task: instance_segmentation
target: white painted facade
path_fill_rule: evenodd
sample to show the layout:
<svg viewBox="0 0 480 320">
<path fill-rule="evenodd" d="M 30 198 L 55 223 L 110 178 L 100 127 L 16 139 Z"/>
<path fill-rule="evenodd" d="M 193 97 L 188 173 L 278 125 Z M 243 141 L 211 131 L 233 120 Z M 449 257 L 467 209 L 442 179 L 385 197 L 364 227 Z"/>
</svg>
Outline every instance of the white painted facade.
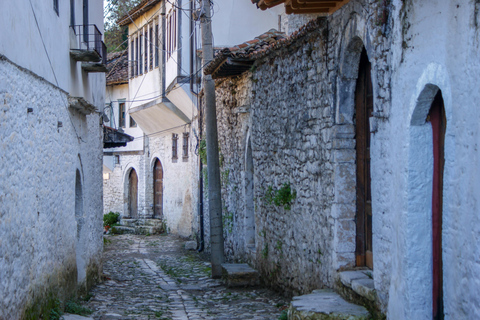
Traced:
<svg viewBox="0 0 480 320">
<path fill-rule="evenodd" d="M 195 92 L 199 92 L 200 66 L 196 51 L 195 42 L 200 46 L 200 33 L 199 24 L 190 19 L 193 2 L 181 1 L 159 1 L 143 10 L 141 5 L 131 11 L 121 25 L 128 25 L 129 85 L 116 85 L 107 87 L 107 103 L 112 100 L 113 119 L 118 119 L 118 101 L 125 99 L 127 107 L 127 113 L 134 118 L 139 126 L 134 130 L 125 126 L 124 132 L 134 137 L 134 141 L 128 143 L 126 147 L 104 150 L 104 190 L 105 194 L 104 213 L 117 210 L 124 217 L 130 217 L 128 210 L 128 178 L 132 169 L 138 174 L 138 217 L 147 218 L 159 218 L 154 216 L 153 181 L 153 168 L 155 160 L 159 159 L 163 168 L 163 216 L 170 231 L 186 237 L 198 235 L 198 190 L 199 168 L 197 153 L 199 140 L 197 98 Z M 230 12 L 236 10 L 249 15 L 250 20 L 238 15 L 233 19 L 225 14 L 215 14 L 213 29 L 216 45 L 225 46 L 242 42 L 267 30 L 278 27 L 278 17 L 274 12 L 262 13 L 248 3 L 241 4 L 234 0 L 218 3 L 219 10 Z M 173 135 L 177 135 L 177 158 L 172 157 Z M 188 134 L 188 146 L 187 157 L 183 157 L 184 133 Z M 260 25 L 251 22 L 261 16 Z M 118 122 L 116 125 L 110 121 L 110 126 L 118 128 Z"/>
<path fill-rule="evenodd" d="M 0 143 L 1 147 L 0 160 L 0 213 L 0 319 L 35 319 L 46 316 L 46 308 L 55 298 L 65 302 L 80 290 L 84 292 L 100 278 L 102 267 L 102 191 L 101 170 L 102 134 L 99 115 L 104 106 L 105 73 L 88 73 L 82 70 L 82 62 L 77 62 L 70 57 L 70 49 L 77 49 L 75 36 L 70 29 L 71 10 L 69 2 L 59 1 L 58 11 L 53 6 L 52 1 L 37 1 L 21 0 L 2 3 L 0 25 L 4 31 L 0 36 Z M 95 24 L 103 33 L 103 2 L 90 0 L 88 8 L 88 24 Z M 82 24 L 82 1 L 75 0 L 75 20 Z"/>
</svg>

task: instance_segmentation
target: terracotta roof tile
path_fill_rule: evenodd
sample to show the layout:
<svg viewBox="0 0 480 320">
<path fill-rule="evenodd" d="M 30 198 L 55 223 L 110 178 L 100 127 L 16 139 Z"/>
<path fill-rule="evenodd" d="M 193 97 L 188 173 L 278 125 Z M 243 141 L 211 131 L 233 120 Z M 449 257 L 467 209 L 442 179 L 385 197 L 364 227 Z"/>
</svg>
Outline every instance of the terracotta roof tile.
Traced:
<svg viewBox="0 0 480 320">
<path fill-rule="evenodd" d="M 124 51 L 111 53 L 107 54 L 107 69 L 108 71 L 106 75 L 106 85 L 113 85 L 124 84 L 128 83 L 128 57 L 127 50 Z"/>
<path fill-rule="evenodd" d="M 241 61 L 243 62 L 250 61 L 252 65 L 254 61 L 282 48 L 288 47 L 299 39 L 316 30 L 323 28 L 326 18 L 324 17 L 319 17 L 312 20 L 297 31 L 287 37 L 284 34 L 273 29 L 255 38 L 256 41 L 252 43 L 253 40 L 245 42 L 240 49 L 232 50 L 232 48 L 240 47 L 241 45 L 230 48 L 226 48 L 217 52 L 211 63 L 205 67 L 204 72 L 206 74 L 212 74 L 212 78 L 221 77 L 222 75 L 215 76 L 214 73 L 223 68 L 222 74 L 228 74 L 228 67 L 223 65 L 228 63 L 228 61 Z M 239 70 L 237 67 L 234 72 L 228 75 L 238 75 Z M 245 43 L 248 46 L 243 46 Z M 244 68 L 244 71 L 249 70 Z"/>
</svg>

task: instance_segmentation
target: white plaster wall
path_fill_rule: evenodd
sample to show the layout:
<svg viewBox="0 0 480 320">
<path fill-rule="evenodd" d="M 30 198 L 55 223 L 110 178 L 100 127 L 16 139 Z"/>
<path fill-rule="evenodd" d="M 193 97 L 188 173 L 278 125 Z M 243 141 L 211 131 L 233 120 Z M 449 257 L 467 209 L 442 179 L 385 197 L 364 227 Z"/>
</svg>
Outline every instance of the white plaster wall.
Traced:
<svg viewBox="0 0 480 320">
<path fill-rule="evenodd" d="M 76 62 L 71 59 L 69 54 L 70 44 L 70 3 L 66 1 L 59 1 L 59 15 L 53 10 L 53 2 L 48 0 L 34 1 L 25 0 L 13 1 L 9 0 L 2 4 L 2 19 L 0 19 L 0 29 L 9 31 L 0 34 L 0 53 L 15 63 L 31 71 L 68 92 L 73 96 L 82 97 L 96 106 L 99 110 L 103 110 L 104 90 L 105 78 L 103 73 L 86 73 L 81 70 L 81 62 Z M 103 33 L 103 2 L 99 0 L 89 0 L 89 23 L 96 25 L 101 33 Z M 76 24 L 82 24 L 82 0 L 76 0 Z"/>
<path fill-rule="evenodd" d="M 263 11 L 259 9 L 249 1 L 226 0 L 214 1 L 213 7 L 212 28 L 214 42 L 214 46 L 233 46 L 255 38 L 255 37 L 272 29 L 279 30 L 279 16 L 285 11 L 282 5 Z"/>
<path fill-rule="evenodd" d="M 111 103 L 111 107 L 106 107 L 105 112 L 109 118 L 110 121 L 105 124 L 115 129 L 119 129 L 119 103 L 125 102 L 126 110 L 132 103 L 129 99 L 129 87 L 127 83 L 122 85 L 106 86 L 106 102 L 107 104 Z M 139 151 L 143 151 L 144 145 L 144 134 L 138 123 L 136 127 L 130 127 L 130 117 L 127 109 L 126 114 L 125 125 L 122 129 L 124 133 L 134 137 L 134 140 L 130 142 L 124 147 L 104 149 L 104 152 L 118 152 Z"/>
<path fill-rule="evenodd" d="M 26 309 L 38 316 L 39 309 L 48 297 L 57 297 L 64 300 L 73 294 L 78 284 L 83 288 L 99 278 L 101 269 L 102 237 L 101 209 L 102 203 L 101 181 L 102 137 L 98 114 L 83 116 L 67 109 L 67 94 L 41 78 L 3 59 L 0 62 L 0 179 L 0 287 L 0 319 L 24 319 Z M 81 171 L 83 191 L 83 213 L 75 218 L 75 179 L 77 170 Z M 82 277 L 87 276 L 87 282 L 77 283 L 77 262 L 79 256 L 86 266 L 78 274 Z M 81 224 L 77 238 L 77 221 Z M 27 113 L 27 108 L 32 108 L 33 112 Z M 59 120 L 64 126 L 57 127 Z"/>
<path fill-rule="evenodd" d="M 478 9 L 472 1 L 435 1 L 408 3 L 394 0 L 395 9 L 394 16 L 405 14 L 406 20 L 397 22 L 394 34 L 392 93 L 392 103 L 390 120 L 383 130 L 378 131 L 378 136 L 388 141 L 387 153 L 380 163 L 389 166 L 389 175 L 394 183 L 386 194 L 377 193 L 375 202 L 388 203 L 394 231 L 394 240 L 391 254 L 393 258 L 389 294 L 388 319 L 431 319 L 432 294 L 431 247 L 431 171 L 417 172 L 423 168 L 427 168 L 431 162 L 431 133 L 428 125 L 410 125 L 415 119 L 414 114 L 423 101 L 417 101 L 426 85 L 434 85 L 442 90 L 447 119 L 447 130 L 445 140 L 445 161 L 443 203 L 443 265 L 445 319 L 475 319 L 480 317 L 480 301 L 478 294 L 480 279 L 479 246 L 476 238 L 480 231 L 479 208 L 477 198 L 480 186 L 478 178 L 479 168 L 479 151 L 477 147 L 480 135 L 478 121 L 480 113 L 476 105 L 480 95 L 478 90 L 479 52 Z M 372 177 L 385 174 L 385 170 L 372 164 Z M 386 227 L 379 227 L 376 238 L 378 242 L 389 231 Z"/>
</svg>

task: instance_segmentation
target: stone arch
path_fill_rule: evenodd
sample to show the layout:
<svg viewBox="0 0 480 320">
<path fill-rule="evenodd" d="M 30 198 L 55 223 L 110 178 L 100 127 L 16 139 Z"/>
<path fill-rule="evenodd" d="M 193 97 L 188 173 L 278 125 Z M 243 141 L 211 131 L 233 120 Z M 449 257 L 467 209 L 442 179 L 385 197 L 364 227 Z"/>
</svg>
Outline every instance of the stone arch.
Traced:
<svg viewBox="0 0 480 320">
<path fill-rule="evenodd" d="M 332 211 L 334 222 L 333 257 L 333 264 L 336 269 L 356 266 L 356 238 L 357 228 L 356 223 L 357 201 L 356 152 L 355 99 L 356 89 L 362 51 L 365 51 L 369 61 L 373 62 L 373 52 L 367 28 L 366 20 L 358 14 L 353 14 L 347 24 L 343 32 L 338 54 L 339 58 L 335 107 L 335 122 L 333 138 L 334 151 L 334 201 Z M 373 103 L 375 100 L 375 76 L 372 67 L 371 77 L 373 96 Z"/>
<path fill-rule="evenodd" d="M 244 219 L 245 247 L 245 251 L 255 251 L 256 246 L 255 235 L 255 216 L 254 193 L 254 168 L 253 157 L 250 132 L 248 131 L 245 146 L 245 162 L 244 166 L 245 170 L 244 179 L 244 189 L 245 211 Z"/>
<path fill-rule="evenodd" d="M 83 190 L 82 175 L 80 169 L 76 169 L 75 176 L 75 219 L 77 227 L 76 229 L 75 246 L 76 257 L 77 277 L 77 281 L 79 284 L 84 282 L 86 279 L 86 267 L 84 257 L 84 253 L 85 251 L 83 238 L 82 233 L 84 222 L 84 201 Z"/>
<path fill-rule="evenodd" d="M 152 160 L 152 164 L 151 169 L 153 181 L 153 189 L 152 187 L 153 195 L 153 217 L 159 219 L 163 219 L 163 201 L 164 179 L 164 172 L 162 163 L 158 157 L 154 157 Z"/>
<path fill-rule="evenodd" d="M 138 218 L 139 209 L 138 207 L 139 201 L 138 184 L 139 186 L 138 175 L 137 171 L 132 165 L 125 170 L 124 181 L 124 212 L 123 216 L 126 218 L 131 218 L 135 219 Z"/>
<path fill-rule="evenodd" d="M 405 242 L 404 272 L 403 276 L 406 281 L 406 290 L 407 304 L 406 317 L 431 318 L 433 306 L 432 299 L 433 282 L 432 241 L 432 212 L 433 170 L 434 162 L 432 124 L 426 120 L 437 93 L 441 97 L 444 107 L 446 122 L 446 130 L 444 140 L 443 201 L 443 226 L 448 225 L 451 218 L 447 201 L 452 193 L 449 189 L 451 178 L 453 173 L 455 152 L 451 121 L 452 117 L 451 91 L 448 74 L 442 66 L 430 63 L 417 83 L 417 87 L 412 99 L 409 120 L 408 169 L 406 200 L 407 206 Z M 447 229 L 442 230 L 442 241 L 443 261 L 449 260 L 446 256 L 449 239 Z M 450 269 L 444 263 L 443 278 L 444 283 L 450 273 L 456 272 Z"/>
</svg>

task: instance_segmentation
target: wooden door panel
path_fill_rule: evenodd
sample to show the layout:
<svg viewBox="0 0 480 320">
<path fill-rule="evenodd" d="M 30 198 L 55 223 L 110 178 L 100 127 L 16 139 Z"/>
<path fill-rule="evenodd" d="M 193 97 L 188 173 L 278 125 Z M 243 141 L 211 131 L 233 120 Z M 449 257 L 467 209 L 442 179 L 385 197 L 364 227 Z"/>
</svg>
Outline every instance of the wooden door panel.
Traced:
<svg viewBox="0 0 480 320">
<path fill-rule="evenodd" d="M 159 218 L 159 219 L 163 218 L 163 169 L 161 164 L 159 160 L 157 159 L 154 166 L 154 217 Z"/>
<path fill-rule="evenodd" d="M 370 177 L 370 129 L 369 120 L 373 112 L 373 93 L 371 79 L 371 67 L 365 49 L 363 49 L 360 60 L 359 75 L 357 81 L 355 95 L 355 113 L 356 135 L 356 177 L 357 181 L 356 186 L 356 262 L 357 266 L 366 266 L 373 269 L 372 230 L 371 182 Z"/>
<path fill-rule="evenodd" d="M 138 178 L 136 173 L 134 169 L 132 169 L 129 176 L 129 199 L 128 197 L 129 203 L 129 215 L 133 218 L 137 218 L 138 212 Z"/>
<path fill-rule="evenodd" d="M 443 273 L 442 250 L 442 226 L 443 204 L 443 182 L 444 160 L 444 143 L 446 124 L 445 113 L 441 91 L 439 91 L 432 104 L 429 114 L 429 118 L 432 126 L 433 148 L 434 166 L 433 171 L 432 206 L 432 249 L 433 271 L 433 286 L 432 290 L 433 308 L 433 320 L 444 320 L 443 299 Z"/>
</svg>

